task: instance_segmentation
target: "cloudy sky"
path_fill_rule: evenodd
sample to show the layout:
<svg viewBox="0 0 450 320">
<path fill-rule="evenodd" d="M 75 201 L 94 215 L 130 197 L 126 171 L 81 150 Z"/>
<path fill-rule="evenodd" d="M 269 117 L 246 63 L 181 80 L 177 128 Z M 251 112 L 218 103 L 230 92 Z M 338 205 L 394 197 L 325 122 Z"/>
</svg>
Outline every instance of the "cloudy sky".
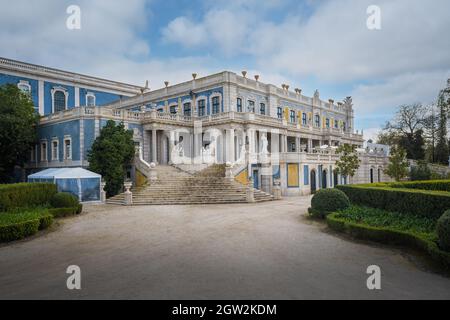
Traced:
<svg viewBox="0 0 450 320">
<path fill-rule="evenodd" d="M 335 0 L 331 1 L 321 0 L 131 0 L 123 1 L 101 0 L 42 1 L 0 0 L 0 56 L 141 85 L 148 79 L 152 89 L 162 87 L 165 79 L 172 83 L 190 79 L 192 71 L 202 75 L 225 70 L 239 72 L 246 69 L 250 75 L 259 74 L 262 81 L 278 85 L 285 83 L 301 88 L 310 97 L 317 88 L 323 99 L 333 98 L 338 101 L 349 95 L 353 96 L 356 112 L 356 127 L 365 131 L 366 138 L 370 138 L 392 115 L 398 105 L 416 102 L 431 103 L 450 76 L 450 0 Z M 66 26 L 67 15 L 66 10 L 69 5 L 78 5 L 81 10 L 81 30 L 69 30 Z M 381 30 L 369 30 L 366 26 L 368 5 L 377 5 L 381 11 Z"/>
</svg>

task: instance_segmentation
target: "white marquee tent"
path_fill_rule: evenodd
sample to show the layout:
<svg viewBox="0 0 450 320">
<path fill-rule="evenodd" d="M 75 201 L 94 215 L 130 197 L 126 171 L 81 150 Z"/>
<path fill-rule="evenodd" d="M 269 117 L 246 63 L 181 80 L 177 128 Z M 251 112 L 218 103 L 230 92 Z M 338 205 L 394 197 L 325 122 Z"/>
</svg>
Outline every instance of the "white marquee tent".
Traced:
<svg viewBox="0 0 450 320">
<path fill-rule="evenodd" d="M 100 201 L 101 175 L 76 166 L 75 168 L 54 168 L 46 169 L 28 176 L 28 182 L 48 182 L 55 183 L 59 192 L 66 192 L 71 193 L 78 197 L 81 202 Z"/>
</svg>

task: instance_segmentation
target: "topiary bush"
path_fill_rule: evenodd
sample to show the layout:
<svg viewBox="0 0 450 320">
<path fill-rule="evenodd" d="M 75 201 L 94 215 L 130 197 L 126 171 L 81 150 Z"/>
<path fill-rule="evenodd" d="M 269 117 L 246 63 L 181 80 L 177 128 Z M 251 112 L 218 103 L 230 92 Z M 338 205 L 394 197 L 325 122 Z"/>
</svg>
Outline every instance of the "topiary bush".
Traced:
<svg viewBox="0 0 450 320">
<path fill-rule="evenodd" d="M 78 207 L 79 205 L 79 201 L 77 197 L 70 193 L 62 192 L 55 194 L 50 200 L 50 205 L 54 208 L 67 208 Z"/>
<path fill-rule="evenodd" d="M 323 218 L 328 214 L 335 211 L 348 208 L 350 205 L 349 199 L 345 193 L 337 189 L 322 189 L 315 193 L 311 201 L 311 208 L 309 208 L 309 212 L 312 216 L 316 217 Z"/>
<path fill-rule="evenodd" d="M 446 251 L 450 251 L 450 209 L 446 211 L 445 211 L 443 215 L 439 218 L 436 225 L 436 229 L 438 236 L 439 241 L 439 245 L 442 249 Z"/>
</svg>

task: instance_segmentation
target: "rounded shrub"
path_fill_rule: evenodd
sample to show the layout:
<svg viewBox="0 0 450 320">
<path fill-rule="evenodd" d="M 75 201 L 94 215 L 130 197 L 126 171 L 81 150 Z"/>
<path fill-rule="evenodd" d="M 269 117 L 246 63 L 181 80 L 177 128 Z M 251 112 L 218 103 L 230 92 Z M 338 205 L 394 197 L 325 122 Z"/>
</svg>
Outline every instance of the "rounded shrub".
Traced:
<svg viewBox="0 0 450 320">
<path fill-rule="evenodd" d="M 438 236 L 439 241 L 439 245 L 443 250 L 448 251 L 450 252 L 450 209 L 446 211 L 445 211 L 443 215 L 439 218 L 436 225 L 436 229 Z"/>
<path fill-rule="evenodd" d="M 78 198 L 75 196 L 69 193 L 62 192 L 54 195 L 50 200 L 50 205 L 55 208 L 67 208 L 78 207 L 79 203 Z"/>
<path fill-rule="evenodd" d="M 350 201 L 346 194 L 339 189 L 322 189 L 315 193 L 311 201 L 311 207 L 309 211 L 312 216 L 324 218 L 327 214 L 335 211 L 347 208 L 350 206 Z"/>
</svg>

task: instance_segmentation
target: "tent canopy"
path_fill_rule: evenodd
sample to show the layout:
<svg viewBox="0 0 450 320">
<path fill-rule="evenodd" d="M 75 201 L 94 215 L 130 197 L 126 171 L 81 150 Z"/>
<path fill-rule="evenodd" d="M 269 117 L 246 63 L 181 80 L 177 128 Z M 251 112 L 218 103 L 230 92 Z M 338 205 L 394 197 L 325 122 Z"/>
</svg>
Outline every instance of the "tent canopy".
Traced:
<svg viewBox="0 0 450 320">
<path fill-rule="evenodd" d="M 101 175 L 79 167 L 74 168 L 54 168 L 46 169 L 28 176 L 28 179 L 52 179 L 75 178 L 101 178 Z"/>
</svg>

